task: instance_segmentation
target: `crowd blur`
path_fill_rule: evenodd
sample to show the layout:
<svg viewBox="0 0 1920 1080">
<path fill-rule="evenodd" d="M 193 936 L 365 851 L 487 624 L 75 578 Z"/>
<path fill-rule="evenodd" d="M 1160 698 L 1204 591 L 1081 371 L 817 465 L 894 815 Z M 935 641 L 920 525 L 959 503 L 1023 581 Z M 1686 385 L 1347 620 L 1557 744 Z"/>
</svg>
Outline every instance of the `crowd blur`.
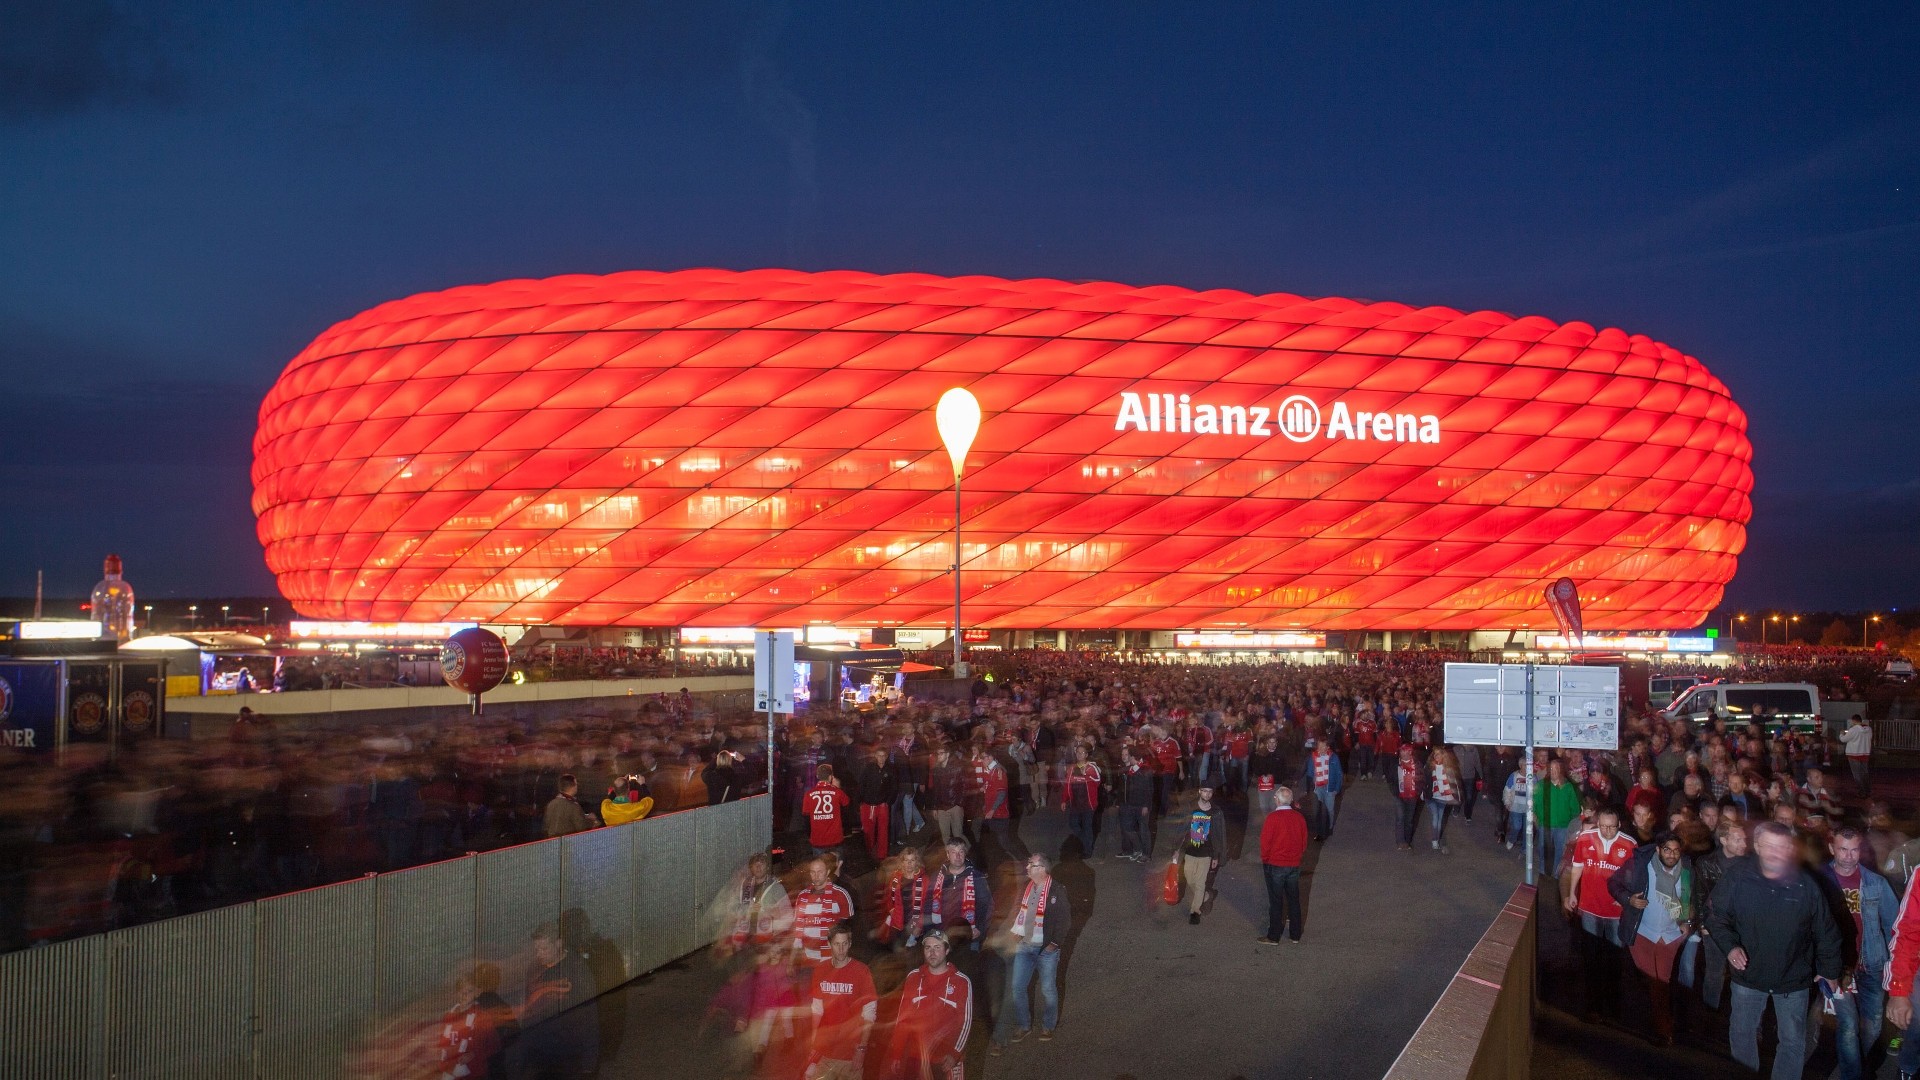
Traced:
<svg viewBox="0 0 1920 1080">
<path fill-rule="evenodd" d="M 278 725 L 244 707 L 226 740 L 152 740 L 129 744 L 110 757 L 101 745 L 70 746 L 64 756 L 16 754 L 0 758 L 0 950 L 17 948 L 542 838 L 564 775 L 573 777 L 575 811 L 589 823 L 685 809 L 765 790 L 764 728 L 684 692 L 651 698 L 616 715 L 584 716 L 535 724 L 488 716 L 448 723 L 360 728 Z"/>
</svg>

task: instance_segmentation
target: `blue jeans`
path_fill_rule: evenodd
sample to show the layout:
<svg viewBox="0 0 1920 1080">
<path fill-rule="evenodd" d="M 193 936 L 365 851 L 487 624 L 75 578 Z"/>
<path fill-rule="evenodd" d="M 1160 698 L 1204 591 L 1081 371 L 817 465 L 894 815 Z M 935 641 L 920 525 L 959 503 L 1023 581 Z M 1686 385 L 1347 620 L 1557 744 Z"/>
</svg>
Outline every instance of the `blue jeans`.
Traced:
<svg viewBox="0 0 1920 1080">
<path fill-rule="evenodd" d="M 1526 816 L 1524 811 L 1508 811 L 1508 818 L 1507 843 L 1512 844 L 1523 844 L 1525 837 Z"/>
<path fill-rule="evenodd" d="M 1319 803 L 1323 813 L 1322 836 L 1330 835 L 1334 829 L 1337 797 L 1337 793 L 1324 788 L 1315 787 L 1314 793 Z"/>
<path fill-rule="evenodd" d="M 1013 956 L 1009 991 L 1010 1007 L 1002 1011 L 992 1039 L 1002 1045 L 1008 1043 L 1015 1030 L 1022 1032 L 1029 1030 L 1031 1019 L 1029 984 L 1037 972 L 1040 978 L 1040 993 L 1042 1006 L 1041 1025 L 1043 1031 L 1051 1032 L 1057 1026 L 1059 1006 L 1057 979 L 1061 950 L 1036 947 L 1029 944 L 1020 944 Z"/>
<path fill-rule="evenodd" d="M 1098 811 L 1093 809 L 1070 809 L 1067 814 L 1070 833 L 1079 839 L 1083 857 L 1093 858 L 1095 847 L 1095 822 Z"/>
<path fill-rule="evenodd" d="M 1299 888 L 1300 870 L 1298 866 L 1285 867 L 1267 864 L 1262 864 L 1269 901 L 1269 920 L 1267 937 L 1276 941 L 1285 936 L 1295 941 L 1300 941 L 1303 925 L 1303 909 Z"/>
<path fill-rule="evenodd" d="M 1551 877 L 1557 875 L 1565 852 L 1569 827 L 1551 828 L 1536 826 L 1542 849 L 1542 860 L 1539 870 L 1542 875 Z"/>
<path fill-rule="evenodd" d="M 1770 993 L 1736 984 L 1731 987 L 1730 1050 L 1735 1061 L 1757 1072 L 1760 1068 L 1759 1045 L 1759 1026 L 1769 1000 L 1773 1002 L 1779 1039 L 1771 1074 L 1772 1080 L 1801 1080 L 1806 1060 L 1806 1027 L 1810 991 L 1805 989 L 1788 993 Z"/>
<path fill-rule="evenodd" d="M 1427 804 L 1429 812 L 1430 824 L 1430 838 L 1433 843 L 1438 844 L 1444 840 L 1445 827 L 1452 811 L 1454 804 L 1431 799 Z"/>
<path fill-rule="evenodd" d="M 1123 855 L 1135 853 L 1146 856 L 1151 854 L 1151 840 L 1146 823 L 1149 807 L 1121 806 L 1120 811 L 1120 842 Z"/>
<path fill-rule="evenodd" d="M 1897 1054 L 1898 1060 L 1898 1070 L 1903 1073 L 1911 1073 L 1920 1072 L 1920 1010 L 1916 1010 L 1916 1014 L 1902 1034 L 1902 1042 Z"/>
<path fill-rule="evenodd" d="M 1834 997 L 1839 1080 L 1862 1080 L 1865 1062 L 1879 1036 L 1886 996 L 1879 971 L 1863 967 L 1855 972 L 1855 993 Z M 1817 1018 L 1810 1020 L 1807 1052 L 1810 1056 L 1817 1046 L 1819 1029 Z M 1823 997 L 1810 994 L 1810 1009 L 1822 1008 Z"/>
</svg>

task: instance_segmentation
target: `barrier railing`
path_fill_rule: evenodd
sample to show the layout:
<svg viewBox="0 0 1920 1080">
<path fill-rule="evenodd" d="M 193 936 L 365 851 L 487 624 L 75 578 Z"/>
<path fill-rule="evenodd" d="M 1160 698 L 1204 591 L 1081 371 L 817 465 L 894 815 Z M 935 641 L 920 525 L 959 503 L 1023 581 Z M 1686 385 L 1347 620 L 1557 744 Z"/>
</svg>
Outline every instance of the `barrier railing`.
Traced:
<svg viewBox="0 0 1920 1080">
<path fill-rule="evenodd" d="M 1389 1070 L 1385 1080 L 1521 1080 L 1530 1074 L 1536 947 L 1535 887 L 1518 886 Z"/>
<path fill-rule="evenodd" d="M 719 934 L 709 907 L 726 880 L 771 838 L 771 801 L 762 796 L 440 862 L 0 956 L 0 1076 L 47 1080 L 167 1077 L 306 1080 L 394 1070 L 419 1048 L 415 1036 L 446 1008 L 454 978 L 478 961 L 500 966 L 503 989 L 523 986 L 532 932 L 542 924 L 563 922 L 589 949 L 601 993 L 709 944 Z"/>
</svg>

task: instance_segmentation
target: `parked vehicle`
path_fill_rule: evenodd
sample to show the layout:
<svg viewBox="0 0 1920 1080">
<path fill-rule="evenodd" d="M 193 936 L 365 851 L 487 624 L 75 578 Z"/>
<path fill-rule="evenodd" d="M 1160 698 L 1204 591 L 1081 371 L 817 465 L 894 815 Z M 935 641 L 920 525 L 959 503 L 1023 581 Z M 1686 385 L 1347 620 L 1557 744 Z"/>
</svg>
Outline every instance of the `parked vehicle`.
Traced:
<svg viewBox="0 0 1920 1080">
<path fill-rule="evenodd" d="M 1736 683 L 1712 682 L 1696 685 L 1684 691 L 1662 714 L 1671 719 L 1685 719 L 1700 723 L 1708 722 L 1717 715 L 1736 725 L 1758 720 L 1770 728 L 1817 728 L 1822 722 L 1818 689 L 1810 683 Z"/>
<path fill-rule="evenodd" d="M 1912 661 L 1901 658 L 1895 658 L 1888 661 L 1885 671 L 1885 677 L 1892 681 L 1906 683 L 1914 680 L 1916 673 L 1916 668 Z"/>
<path fill-rule="evenodd" d="M 1699 675 L 1661 675 L 1649 679 L 1649 703 L 1655 709 L 1666 710 L 1678 696 L 1689 688 L 1709 681 L 1707 677 Z"/>
</svg>

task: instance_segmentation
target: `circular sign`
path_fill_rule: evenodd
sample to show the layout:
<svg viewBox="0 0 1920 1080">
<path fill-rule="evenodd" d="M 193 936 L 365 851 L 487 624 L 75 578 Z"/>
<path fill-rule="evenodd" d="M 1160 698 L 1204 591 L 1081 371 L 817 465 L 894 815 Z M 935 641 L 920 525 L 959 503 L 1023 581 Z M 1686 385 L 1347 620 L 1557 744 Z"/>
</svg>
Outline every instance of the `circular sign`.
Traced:
<svg viewBox="0 0 1920 1080">
<path fill-rule="evenodd" d="M 73 701 L 71 715 L 72 730 L 78 735 L 95 735 L 104 729 L 107 711 L 105 697 L 95 692 L 85 692 L 78 695 Z"/>
<path fill-rule="evenodd" d="M 441 658 L 441 668 L 447 684 L 466 693 L 478 695 L 494 688 L 504 680 L 508 667 L 508 651 L 502 639 L 488 630 L 474 627 L 456 632 L 444 643 Z"/>
<path fill-rule="evenodd" d="M 9 681 L 3 677 L 0 677 L 0 723 L 6 722 L 10 716 L 14 703 L 14 691 Z"/>
<path fill-rule="evenodd" d="M 148 730 L 154 719 L 155 705 L 154 696 L 146 691 L 136 691 L 127 695 L 124 706 L 124 719 L 123 728 L 129 733 L 143 733 Z"/>
</svg>

